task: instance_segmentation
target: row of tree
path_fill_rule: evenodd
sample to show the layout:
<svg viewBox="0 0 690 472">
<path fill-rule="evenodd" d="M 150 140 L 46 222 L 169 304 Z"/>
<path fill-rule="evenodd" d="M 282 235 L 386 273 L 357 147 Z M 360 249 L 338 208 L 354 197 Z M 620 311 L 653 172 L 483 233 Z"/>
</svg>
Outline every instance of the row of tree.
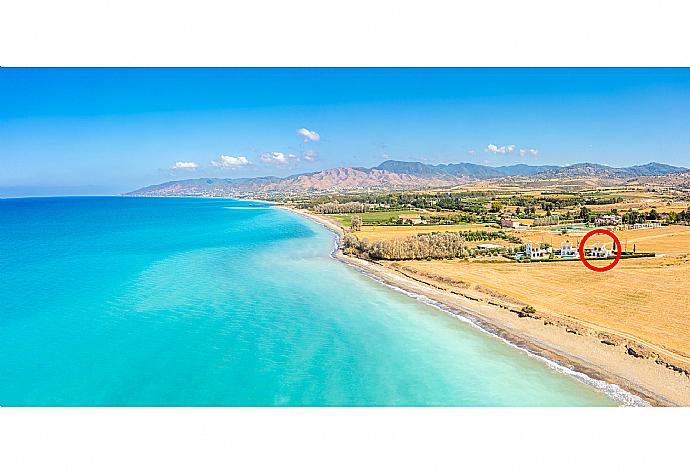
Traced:
<svg viewBox="0 0 690 472">
<path fill-rule="evenodd" d="M 354 213 L 364 213 L 372 210 L 372 205 L 367 203 L 357 202 L 337 203 L 339 202 L 328 202 L 326 203 L 316 204 L 313 208 L 314 212 L 324 214 Z"/>
<path fill-rule="evenodd" d="M 439 232 L 434 233 L 415 235 L 397 239 L 377 241 L 370 243 L 367 239 L 359 240 L 346 232 L 343 243 L 345 254 L 354 254 L 376 260 L 440 259 L 457 258 L 466 256 L 465 240 L 461 232 Z"/>
</svg>

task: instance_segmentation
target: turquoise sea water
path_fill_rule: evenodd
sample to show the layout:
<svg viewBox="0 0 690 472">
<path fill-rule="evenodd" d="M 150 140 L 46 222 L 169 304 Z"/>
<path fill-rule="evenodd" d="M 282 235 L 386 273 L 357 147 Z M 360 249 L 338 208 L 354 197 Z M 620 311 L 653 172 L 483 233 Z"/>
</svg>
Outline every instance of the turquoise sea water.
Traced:
<svg viewBox="0 0 690 472">
<path fill-rule="evenodd" d="M 112 198 L 52 198 L 0 200 L 0 405 L 495 405 L 615 405 L 620 403 L 586 384 L 444 312 L 384 286 L 330 257 L 334 236 L 315 223 L 281 209 L 233 200 Z"/>
</svg>

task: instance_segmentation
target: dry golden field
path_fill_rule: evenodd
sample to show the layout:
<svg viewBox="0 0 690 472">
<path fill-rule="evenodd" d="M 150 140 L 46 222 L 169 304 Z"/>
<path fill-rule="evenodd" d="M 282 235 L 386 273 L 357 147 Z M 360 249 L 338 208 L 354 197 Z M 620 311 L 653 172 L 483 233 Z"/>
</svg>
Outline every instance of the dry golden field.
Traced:
<svg viewBox="0 0 690 472">
<path fill-rule="evenodd" d="M 400 264 L 427 273 L 494 290 L 523 303 L 533 305 L 537 310 L 564 315 L 637 338 L 686 356 L 690 356 L 690 256 L 668 256 L 663 258 L 623 260 L 612 270 L 602 273 L 596 273 L 588 270 L 578 261 L 564 263 L 498 264 L 457 261 L 411 261 Z"/>
</svg>

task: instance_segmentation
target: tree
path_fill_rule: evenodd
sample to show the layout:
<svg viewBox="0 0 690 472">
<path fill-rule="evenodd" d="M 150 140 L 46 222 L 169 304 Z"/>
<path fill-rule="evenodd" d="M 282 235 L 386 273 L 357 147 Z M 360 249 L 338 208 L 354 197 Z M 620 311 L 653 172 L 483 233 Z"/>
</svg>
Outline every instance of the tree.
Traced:
<svg viewBox="0 0 690 472">
<path fill-rule="evenodd" d="M 492 201 L 491 204 L 491 212 L 495 213 L 500 212 L 503 207 L 503 206 L 500 202 L 496 201 Z"/>
<path fill-rule="evenodd" d="M 361 229 L 362 223 L 362 217 L 356 215 L 351 217 L 351 230 L 354 231 L 358 231 Z"/>
<path fill-rule="evenodd" d="M 658 220 L 659 218 L 659 214 L 655 208 L 653 208 L 649 213 L 647 219 L 652 220 Z"/>
<path fill-rule="evenodd" d="M 579 218 L 581 219 L 585 222 L 589 221 L 589 218 L 591 214 L 591 210 L 587 207 L 586 206 L 582 206 L 580 210 Z"/>
</svg>

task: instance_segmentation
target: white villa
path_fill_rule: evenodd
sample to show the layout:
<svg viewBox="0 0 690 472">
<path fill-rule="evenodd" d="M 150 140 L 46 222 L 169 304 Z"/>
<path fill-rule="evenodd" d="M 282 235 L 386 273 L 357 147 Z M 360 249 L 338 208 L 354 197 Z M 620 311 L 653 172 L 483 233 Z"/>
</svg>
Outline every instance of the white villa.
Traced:
<svg viewBox="0 0 690 472">
<path fill-rule="evenodd" d="M 578 257 L 577 248 L 572 245 L 571 241 L 566 241 L 561 244 L 558 256 L 561 258 L 573 258 Z"/>
<path fill-rule="evenodd" d="M 531 259 L 540 259 L 547 258 L 550 252 L 551 252 L 551 248 L 546 249 L 539 246 L 539 244 L 534 245 L 531 241 L 526 244 L 525 249 L 525 256 Z"/>
<path fill-rule="evenodd" d="M 594 243 L 594 245 L 589 255 L 592 257 L 601 258 L 605 258 L 610 256 L 614 252 L 606 248 L 606 243 Z"/>
</svg>

